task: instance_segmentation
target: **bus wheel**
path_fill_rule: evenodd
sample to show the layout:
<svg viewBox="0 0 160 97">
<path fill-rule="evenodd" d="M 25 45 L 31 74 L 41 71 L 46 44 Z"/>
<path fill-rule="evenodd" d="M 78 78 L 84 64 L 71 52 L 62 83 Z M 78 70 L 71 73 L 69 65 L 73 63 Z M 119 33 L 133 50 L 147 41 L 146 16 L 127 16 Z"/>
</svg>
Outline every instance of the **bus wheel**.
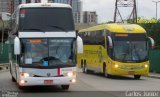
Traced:
<svg viewBox="0 0 160 97">
<path fill-rule="evenodd" d="M 12 76 L 12 82 L 16 82 L 15 78 Z"/>
<path fill-rule="evenodd" d="M 61 85 L 62 89 L 64 90 L 68 90 L 69 89 L 69 85 Z"/>
<path fill-rule="evenodd" d="M 19 86 L 17 87 L 21 90 L 25 90 L 25 86 Z"/>
<path fill-rule="evenodd" d="M 11 65 L 11 64 L 9 64 L 10 73 L 12 76 Z"/>
<path fill-rule="evenodd" d="M 106 70 L 106 65 L 103 65 L 103 73 L 104 77 L 110 78 L 112 76 L 108 74 Z"/>
<path fill-rule="evenodd" d="M 83 60 L 81 60 L 81 68 L 83 68 Z"/>
<path fill-rule="evenodd" d="M 140 79 L 141 75 L 134 75 L 134 79 Z"/>
<path fill-rule="evenodd" d="M 88 73 L 88 71 L 86 63 L 85 63 L 82 69 L 83 73 Z"/>
</svg>

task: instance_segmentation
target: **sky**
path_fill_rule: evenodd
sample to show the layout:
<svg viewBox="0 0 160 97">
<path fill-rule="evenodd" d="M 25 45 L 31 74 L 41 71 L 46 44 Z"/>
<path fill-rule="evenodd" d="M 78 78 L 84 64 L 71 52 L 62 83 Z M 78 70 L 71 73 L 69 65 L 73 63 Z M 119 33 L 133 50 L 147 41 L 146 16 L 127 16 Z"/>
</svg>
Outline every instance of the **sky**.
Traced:
<svg viewBox="0 0 160 97">
<path fill-rule="evenodd" d="M 81 0 L 83 4 L 82 8 L 84 12 L 85 11 L 96 11 L 98 16 L 98 21 L 99 23 L 103 23 L 109 21 L 113 21 L 115 6 L 115 1 L 117 0 Z M 142 17 L 148 19 L 157 17 L 156 16 L 156 4 L 151 1 L 160 1 L 158 0 L 137 0 L 138 16 L 138 17 Z M 131 12 L 131 8 L 121 8 L 120 11 L 122 13 L 122 17 L 125 18 L 129 16 Z M 160 2 L 158 4 L 158 18 L 160 18 Z"/>
</svg>

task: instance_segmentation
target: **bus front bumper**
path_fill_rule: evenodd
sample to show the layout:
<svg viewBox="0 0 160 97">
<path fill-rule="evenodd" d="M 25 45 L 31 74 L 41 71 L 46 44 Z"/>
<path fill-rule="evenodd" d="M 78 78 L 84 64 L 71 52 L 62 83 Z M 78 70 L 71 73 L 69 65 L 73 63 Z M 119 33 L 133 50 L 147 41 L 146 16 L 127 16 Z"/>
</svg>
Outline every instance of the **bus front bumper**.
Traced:
<svg viewBox="0 0 160 97">
<path fill-rule="evenodd" d="M 76 82 L 76 77 L 28 77 L 26 78 L 20 78 L 18 82 L 19 85 L 22 86 L 45 86 L 60 85 L 67 85 L 72 84 Z"/>
<path fill-rule="evenodd" d="M 149 73 L 149 68 L 140 69 L 132 70 L 128 70 L 119 68 L 116 68 L 112 69 L 109 73 L 109 74 L 114 75 L 148 75 Z"/>
</svg>

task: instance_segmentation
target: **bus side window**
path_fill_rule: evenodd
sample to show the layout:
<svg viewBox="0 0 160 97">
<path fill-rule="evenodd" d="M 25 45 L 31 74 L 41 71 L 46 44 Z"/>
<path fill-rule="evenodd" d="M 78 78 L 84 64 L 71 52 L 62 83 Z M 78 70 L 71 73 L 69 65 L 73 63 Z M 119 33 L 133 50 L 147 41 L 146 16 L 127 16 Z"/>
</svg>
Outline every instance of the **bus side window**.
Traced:
<svg viewBox="0 0 160 97">
<path fill-rule="evenodd" d="M 83 32 L 83 39 L 85 45 L 87 42 L 87 32 Z"/>
<path fill-rule="evenodd" d="M 104 32 L 105 31 L 101 30 L 99 31 L 97 37 L 98 35 L 98 37 L 99 42 L 98 40 L 99 44 L 103 45 L 104 48 L 105 46 L 105 41 Z"/>
<path fill-rule="evenodd" d="M 91 32 L 86 32 L 86 43 L 89 44 L 91 43 L 90 38 L 91 40 Z"/>
<path fill-rule="evenodd" d="M 94 31 L 95 32 L 91 32 L 89 38 L 89 43 L 92 44 L 96 44 L 96 40 L 97 36 L 96 37 L 96 32 Z"/>
<path fill-rule="evenodd" d="M 90 44 L 94 44 L 95 42 L 95 35 L 94 37 L 95 32 L 91 31 L 93 32 L 90 32 L 89 41 Z"/>
<path fill-rule="evenodd" d="M 98 45 L 100 40 L 98 39 L 100 39 L 99 36 L 99 31 L 95 31 L 93 36 L 93 40 L 95 37 L 94 44 L 97 44 Z"/>
</svg>

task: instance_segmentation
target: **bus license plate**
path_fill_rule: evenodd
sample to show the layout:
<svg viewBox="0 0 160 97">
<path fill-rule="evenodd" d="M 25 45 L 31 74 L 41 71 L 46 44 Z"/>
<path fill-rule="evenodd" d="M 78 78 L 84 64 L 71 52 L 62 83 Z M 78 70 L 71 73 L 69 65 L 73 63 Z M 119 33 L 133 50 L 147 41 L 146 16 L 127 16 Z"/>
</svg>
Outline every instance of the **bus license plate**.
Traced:
<svg viewBox="0 0 160 97">
<path fill-rule="evenodd" d="M 49 85 L 53 84 L 53 80 L 44 80 L 44 84 Z"/>
<path fill-rule="evenodd" d="M 129 71 L 128 74 L 133 75 L 135 74 L 135 71 Z"/>
</svg>

